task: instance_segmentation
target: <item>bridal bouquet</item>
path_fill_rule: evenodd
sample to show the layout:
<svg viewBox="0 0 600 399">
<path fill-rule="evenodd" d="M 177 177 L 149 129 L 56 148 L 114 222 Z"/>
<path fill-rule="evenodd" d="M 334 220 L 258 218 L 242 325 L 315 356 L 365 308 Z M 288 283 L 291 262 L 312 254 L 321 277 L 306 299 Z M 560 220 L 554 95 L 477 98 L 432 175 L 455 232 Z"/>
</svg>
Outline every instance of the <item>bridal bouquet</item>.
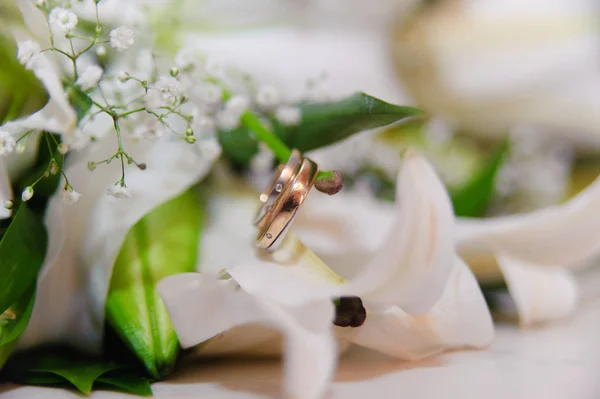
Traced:
<svg viewBox="0 0 600 399">
<path fill-rule="evenodd" d="M 600 183 L 594 183 L 568 202 L 521 215 L 484 218 L 496 197 L 496 183 L 514 156 L 512 141 L 478 153 L 475 167 L 452 181 L 442 164 L 423 155 L 439 144 L 416 145 L 414 132 L 436 130 L 428 115 L 415 108 L 390 104 L 364 93 L 328 101 L 315 97 L 310 83 L 302 100 L 287 100 L 284 87 L 275 87 L 217 62 L 194 48 L 165 46 L 165 27 L 157 28 L 157 11 L 136 2 L 116 5 L 107 0 L 16 0 L 2 5 L 0 120 L 0 377 L 23 384 L 72 386 L 85 394 L 102 387 L 150 396 L 150 382 L 167 379 L 179 360 L 185 356 L 284 355 L 284 396 L 292 398 L 321 398 L 327 393 L 339 355 L 352 343 L 401 359 L 419 359 L 448 349 L 485 348 L 494 338 L 492 318 L 482 290 L 509 291 L 523 325 L 567 316 L 577 304 L 577 286 L 568 268 L 594 255 L 600 242 L 596 226 L 600 223 Z M 488 285 L 481 263 L 498 265 L 505 278 Z M 160 7 L 163 23 L 175 11 Z M 123 13 L 137 17 L 123 22 Z"/>
</svg>

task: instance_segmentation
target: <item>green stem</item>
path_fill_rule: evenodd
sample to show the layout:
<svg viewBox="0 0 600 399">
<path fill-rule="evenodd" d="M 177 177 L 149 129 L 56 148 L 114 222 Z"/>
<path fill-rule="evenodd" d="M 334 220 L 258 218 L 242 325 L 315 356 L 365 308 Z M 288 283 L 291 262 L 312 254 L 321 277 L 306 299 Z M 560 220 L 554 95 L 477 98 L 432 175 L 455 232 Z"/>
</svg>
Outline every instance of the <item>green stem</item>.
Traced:
<svg viewBox="0 0 600 399">
<path fill-rule="evenodd" d="M 146 108 L 144 107 L 140 108 L 139 108 L 124 112 L 125 113 L 118 114 L 118 118 L 123 117 L 136 113 L 141 112 L 146 110 Z"/>
<path fill-rule="evenodd" d="M 243 124 L 255 134 L 257 139 L 258 139 L 267 145 L 279 161 L 283 163 L 287 162 L 291 154 L 291 150 L 276 136 L 269 131 L 261 122 L 255 114 L 250 111 L 246 111 L 242 116 L 241 120 Z"/>
</svg>

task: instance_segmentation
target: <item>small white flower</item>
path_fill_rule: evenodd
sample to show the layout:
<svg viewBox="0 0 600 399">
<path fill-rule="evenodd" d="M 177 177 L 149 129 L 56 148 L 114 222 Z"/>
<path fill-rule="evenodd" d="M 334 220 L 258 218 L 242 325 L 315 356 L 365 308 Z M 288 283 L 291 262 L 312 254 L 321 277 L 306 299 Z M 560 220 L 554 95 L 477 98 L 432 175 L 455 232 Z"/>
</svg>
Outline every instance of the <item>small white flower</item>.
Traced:
<svg viewBox="0 0 600 399">
<path fill-rule="evenodd" d="M 225 106 L 225 110 L 230 112 L 234 114 L 238 114 L 239 116 L 243 113 L 248 109 L 250 105 L 250 101 L 248 97 L 244 95 L 233 95 L 230 99 Z"/>
<path fill-rule="evenodd" d="M 129 80 L 130 78 L 131 77 L 129 73 L 125 71 L 122 71 L 118 73 L 117 77 L 120 82 L 125 82 Z"/>
<path fill-rule="evenodd" d="M 23 191 L 21 195 L 21 199 L 25 202 L 29 200 L 33 197 L 34 193 L 33 187 L 29 186 L 27 186 Z"/>
<path fill-rule="evenodd" d="M 297 107 L 284 105 L 277 108 L 275 112 L 275 116 L 278 121 L 284 125 L 296 125 L 300 122 L 302 118 L 302 114 L 300 108 Z"/>
<path fill-rule="evenodd" d="M 126 50 L 134 44 L 135 39 L 135 35 L 132 29 L 123 26 L 113 29 L 109 34 L 111 46 L 119 51 L 123 51 Z"/>
<path fill-rule="evenodd" d="M 155 109 L 159 108 L 164 105 L 163 100 L 163 96 L 161 92 L 157 90 L 149 90 L 143 98 L 143 102 L 146 108 L 151 109 Z"/>
<path fill-rule="evenodd" d="M 76 203 L 82 195 L 71 188 L 63 190 L 62 194 L 62 198 L 63 202 L 67 205 L 72 205 Z"/>
<path fill-rule="evenodd" d="M 103 46 L 101 45 L 96 48 L 96 54 L 98 57 L 102 57 L 106 56 L 107 52 L 106 48 Z"/>
<path fill-rule="evenodd" d="M 232 112 L 228 110 L 224 110 L 217 113 L 216 118 L 216 123 L 219 128 L 225 130 L 232 130 L 238 127 L 240 123 L 240 114 Z"/>
<path fill-rule="evenodd" d="M 40 55 L 41 48 L 38 42 L 30 40 L 18 42 L 18 51 L 17 55 L 19 62 L 25 66 L 26 68 L 31 70 L 36 68 L 40 66 L 43 61 Z"/>
<path fill-rule="evenodd" d="M 195 66 L 198 60 L 197 53 L 194 49 L 185 48 L 178 51 L 175 56 L 175 62 L 176 66 L 182 69 L 186 69 Z"/>
<path fill-rule="evenodd" d="M 64 8 L 58 7 L 53 9 L 49 14 L 48 20 L 51 27 L 54 32 L 62 33 L 66 33 L 72 30 L 77 26 L 78 20 L 77 16 L 72 12 Z"/>
<path fill-rule="evenodd" d="M 0 155 L 5 155 L 10 153 L 14 151 L 16 145 L 16 141 L 14 139 L 8 132 L 0 130 Z"/>
<path fill-rule="evenodd" d="M 208 83 L 204 85 L 200 88 L 200 95 L 202 102 L 208 105 L 215 105 L 221 102 L 223 98 L 223 91 L 221 87 L 215 84 Z"/>
<path fill-rule="evenodd" d="M 138 124 L 133 131 L 134 140 L 147 139 L 157 139 L 163 137 L 166 133 L 166 129 L 164 125 L 156 120 L 155 118 L 149 119 L 147 123 Z"/>
<path fill-rule="evenodd" d="M 118 199 L 126 199 L 131 198 L 131 194 L 127 189 L 126 187 L 119 184 L 115 184 L 117 185 L 112 185 L 107 189 L 107 193 L 108 195 Z"/>
<path fill-rule="evenodd" d="M 256 97 L 256 101 L 259 106 L 263 108 L 268 109 L 272 108 L 278 105 L 280 101 L 280 96 L 278 91 L 275 87 L 269 86 L 262 86 L 257 90 Z"/>
<path fill-rule="evenodd" d="M 83 90 L 87 90 L 97 86 L 98 83 L 101 78 L 103 73 L 103 69 L 96 65 L 88 65 L 84 70 L 77 79 L 76 84 Z"/>
<path fill-rule="evenodd" d="M 180 82 L 176 79 L 170 76 L 164 76 L 159 79 L 154 87 L 159 90 L 162 95 L 163 101 L 167 104 L 174 102 L 178 96 L 182 94 L 182 90 Z"/>
</svg>

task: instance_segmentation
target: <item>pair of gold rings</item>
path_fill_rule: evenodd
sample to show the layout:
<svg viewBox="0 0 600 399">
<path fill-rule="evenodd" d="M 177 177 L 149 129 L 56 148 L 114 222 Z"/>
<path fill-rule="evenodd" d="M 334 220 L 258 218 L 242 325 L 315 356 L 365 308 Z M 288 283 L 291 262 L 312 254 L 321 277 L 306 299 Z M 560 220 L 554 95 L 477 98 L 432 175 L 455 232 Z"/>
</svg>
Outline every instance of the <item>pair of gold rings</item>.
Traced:
<svg viewBox="0 0 600 399">
<path fill-rule="evenodd" d="M 262 203 L 254 223 L 259 229 L 256 246 L 270 252 L 275 250 L 283 239 L 294 219 L 299 208 L 303 203 L 315 182 L 318 171 L 318 165 L 311 160 L 302 156 L 300 152 L 294 149 L 285 165 L 279 165 L 271 182 L 267 189 L 259 198 Z"/>
</svg>

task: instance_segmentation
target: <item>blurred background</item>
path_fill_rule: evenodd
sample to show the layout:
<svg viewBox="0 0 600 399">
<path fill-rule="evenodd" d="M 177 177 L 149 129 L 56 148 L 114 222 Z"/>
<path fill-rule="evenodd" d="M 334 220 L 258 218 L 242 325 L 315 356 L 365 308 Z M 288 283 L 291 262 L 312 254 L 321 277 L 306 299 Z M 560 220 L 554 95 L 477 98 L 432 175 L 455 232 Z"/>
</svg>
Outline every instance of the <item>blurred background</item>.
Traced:
<svg viewBox="0 0 600 399">
<path fill-rule="evenodd" d="M 486 206 L 467 216 L 522 212 L 563 201 L 588 184 L 600 170 L 596 156 L 600 148 L 600 10 L 597 0 L 373 0 L 170 0 L 140 1 L 101 0 L 103 18 L 111 24 L 150 24 L 157 37 L 144 39 L 156 42 L 157 52 L 173 55 L 180 48 L 203 52 L 211 62 L 244 71 L 258 83 L 274 85 L 287 100 L 314 101 L 339 98 L 359 90 L 392 103 L 419 106 L 431 117 L 430 121 L 392 127 L 345 141 L 343 145 L 313 154 L 325 167 L 342 169 L 352 181 L 366 178 L 377 193 L 388 197 L 398 164 L 397 150 L 409 144 L 418 146 L 436 165 L 450 189 L 459 188 L 493 163 L 494 156 L 502 151 L 502 164 L 498 166 L 494 197 Z M 29 113 L 45 101 L 44 94 L 30 74 L 19 69 L 13 56 L 16 50 L 10 34 L 4 29 L 1 60 L 0 111 Z M 11 0 L 0 1 L 0 14 L 5 28 L 20 19 Z M 13 79 L 16 69 L 21 77 Z M 140 17 L 148 12 L 150 19 Z"/>
</svg>

